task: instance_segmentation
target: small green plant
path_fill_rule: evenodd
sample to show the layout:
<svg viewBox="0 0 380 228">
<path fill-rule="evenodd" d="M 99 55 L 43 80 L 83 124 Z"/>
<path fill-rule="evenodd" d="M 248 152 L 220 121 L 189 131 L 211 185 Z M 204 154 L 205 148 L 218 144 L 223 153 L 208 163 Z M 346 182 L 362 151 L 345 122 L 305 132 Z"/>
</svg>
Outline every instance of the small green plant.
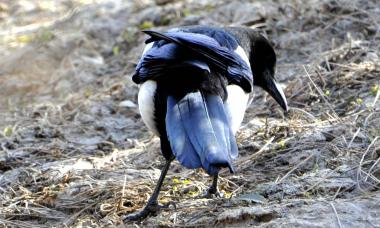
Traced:
<svg viewBox="0 0 380 228">
<path fill-rule="evenodd" d="M 173 178 L 172 181 L 174 184 L 180 184 L 181 182 L 179 179 L 175 178 Z"/>
<path fill-rule="evenodd" d="M 371 92 L 372 96 L 376 96 L 379 90 L 379 86 L 377 85 L 373 85 L 370 89 L 370 94 Z"/>
<path fill-rule="evenodd" d="M 357 104 L 359 105 L 363 104 L 363 100 L 361 98 L 357 98 L 356 101 Z"/>
<path fill-rule="evenodd" d="M 136 41 L 136 33 L 139 33 L 139 29 L 134 27 L 126 27 L 121 36 L 122 39 L 128 43 L 132 43 Z"/>
<path fill-rule="evenodd" d="M 155 25 L 150 21 L 145 21 L 141 24 L 140 24 L 139 28 L 142 30 L 149 29 L 153 27 Z"/>
<path fill-rule="evenodd" d="M 87 98 L 88 98 L 93 95 L 93 93 L 92 89 L 88 87 L 89 88 L 85 88 L 84 92 L 84 96 Z"/>
<path fill-rule="evenodd" d="M 40 30 L 37 36 L 37 39 L 41 41 L 45 41 L 46 42 L 52 40 L 54 38 L 54 34 L 49 30 L 46 28 L 44 28 Z"/>
<path fill-rule="evenodd" d="M 198 195 L 200 193 L 197 191 L 189 191 L 188 194 L 193 197 Z"/>
<path fill-rule="evenodd" d="M 182 11 L 183 16 L 185 17 L 189 16 L 191 12 L 189 8 L 184 8 Z"/>
<path fill-rule="evenodd" d="M 231 198 L 232 196 L 232 192 L 225 192 L 224 194 L 224 198 Z"/>
<path fill-rule="evenodd" d="M 285 149 L 286 148 L 286 144 L 285 140 L 282 139 L 279 143 L 278 141 L 278 144 L 280 148 L 281 149 Z"/>
<path fill-rule="evenodd" d="M 161 25 L 165 26 L 170 24 L 172 20 L 170 16 L 168 15 L 167 15 L 163 17 L 162 18 L 160 21 L 160 25 Z"/>
<path fill-rule="evenodd" d="M 13 134 L 13 128 L 10 126 L 8 126 L 4 128 L 3 132 L 4 136 L 9 137 Z"/>
<path fill-rule="evenodd" d="M 23 35 L 17 36 L 16 39 L 19 43 L 24 43 L 24 44 L 32 42 L 35 38 L 35 34 L 25 34 Z"/>
<path fill-rule="evenodd" d="M 174 184 L 182 184 L 187 185 L 185 184 L 190 184 L 193 182 L 191 180 L 187 179 L 181 180 L 177 178 L 173 178 L 172 181 Z"/>
<path fill-rule="evenodd" d="M 304 192 L 304 197 L 308 199 L 311 199 L 312 198 L 312 194 L 309 192 Z"/>
<path fill-rule="evenodd" d="M 120 53 L 120 47 L 118 46 L 114 46 L 112 50 L 113 51 L 113 55 L 116 56 L 118 56 Z"/>
</svg>

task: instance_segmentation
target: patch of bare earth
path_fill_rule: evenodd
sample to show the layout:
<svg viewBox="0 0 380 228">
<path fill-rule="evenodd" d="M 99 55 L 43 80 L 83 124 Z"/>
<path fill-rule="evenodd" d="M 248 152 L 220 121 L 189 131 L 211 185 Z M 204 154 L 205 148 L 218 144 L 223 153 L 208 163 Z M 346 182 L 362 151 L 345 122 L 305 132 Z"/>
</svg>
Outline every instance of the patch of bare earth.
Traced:
<svg viewBox="0 0 380 228">
<path fill-rule="evenodd" d="M 197 24 L 228 25 L 246 25 L 260 30 L 273 41 L 278 56 L 277 77 L 284 87 L 291 109 L 286 115 L 270 97 L 257 88 L 254 101 L 248 110 L 243 124 L 237 136 L 240 154 L 236 162 L 237 172 L 233 175 L 225 171 L 221 173 L 220 190 L 225 194 L 223 199 L 198 199 L 198 195 L 205 191 L 210 182 L 208 175 L 200 170 L 187 170 L 175 162 L 171 168 L 164 184 L 160 199 L 161 203 L 173 201 L 176 206 L 136 224 L 128 223 L 124 226 L 214 226 L 369 227 L 380 227 L 380 88 L 380 6 L 376 0 L 312 0 L 307 2 L 299 0 L 271 1 L 174 1 L 130 1 L 108 0 L 81 1 L 77 0 L 49 1 L 6 0 L 0 3 L 0 161 L 0 226 L 19 227 L 84 226 L 97 227 L 122 225 L 122 216 L 141 209 L 151 193 L 159 174 L 163 159 L 160 155 L 159 140 L 147 131 L 141 120 L 136 104 L 137 87 L 131 81 L 130 76 L 142 50 L 144 37 L 138 30 L 150 28 L 161 30 L 174 26 Z"/>
</svg>

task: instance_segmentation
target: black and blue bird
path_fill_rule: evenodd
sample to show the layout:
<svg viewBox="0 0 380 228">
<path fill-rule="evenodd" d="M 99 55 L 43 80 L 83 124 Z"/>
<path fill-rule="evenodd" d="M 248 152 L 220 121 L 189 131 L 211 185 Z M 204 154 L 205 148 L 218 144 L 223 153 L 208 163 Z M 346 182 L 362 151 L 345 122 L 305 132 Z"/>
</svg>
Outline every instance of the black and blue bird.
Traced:
<svg viewBox="0 0 380 228">
<path fill-rule="evenodd" d="M 160 137 L 161 149 L 166 161 L 155 189 L 146 206 L 141 212 L 128 216 L 127 219 L 132 220 L 140 219 L 157 212 L 160 207 L 157 200 L 160 189 L 171 162 L 176 159 L 184 166 L 191 169 L 202 168 L 213 177 L 213 182 L 208 191 L 209 194 L 217 194 L 217 186 L 218 172 L 223 168 L 228 168 L 230 172 L 234 172 L 233 160 L 238 157 L 238 150 L 235 135 L 243 119 L 245 111 L 249 104 L 250 96 L 255 86 L 259 86 L 270 94 L 284 110 L 288 109 L 287 102 L 282 90 L 276 81 L 275 76 L 276 54 L 268 40 L 256 31 L 246 27 L 224 27 L 193 26 L 171 29 L 166 32 L 144 31 L 149 37 L 146 41 L 146 47 L 131 79 L 140 86 L 138 97 L 139 109 L 143 120 L 147 127 L 155 134 Z"/>
</svg>

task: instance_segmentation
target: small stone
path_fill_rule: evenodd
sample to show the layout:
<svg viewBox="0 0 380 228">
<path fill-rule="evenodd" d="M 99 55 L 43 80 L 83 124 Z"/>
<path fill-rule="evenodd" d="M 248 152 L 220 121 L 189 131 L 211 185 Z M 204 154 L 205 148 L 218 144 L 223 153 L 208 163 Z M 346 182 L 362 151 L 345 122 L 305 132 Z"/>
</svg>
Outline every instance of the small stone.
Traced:
<svg viewBox="0 0 380 228">
<path fill-rule="evenodd" d="M 138 106 L 133 102 L 129 100 L 124 100 L 126 101 L 123 101 L 119 103 L 119 107 L 135 108 Z"/>
</svg>

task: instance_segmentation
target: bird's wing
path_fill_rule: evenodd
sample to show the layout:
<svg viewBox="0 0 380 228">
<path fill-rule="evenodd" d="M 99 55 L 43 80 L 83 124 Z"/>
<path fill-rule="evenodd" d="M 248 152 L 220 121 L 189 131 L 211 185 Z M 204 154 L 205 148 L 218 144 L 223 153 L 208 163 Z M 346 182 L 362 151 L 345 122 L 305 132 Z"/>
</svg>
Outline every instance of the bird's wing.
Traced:
<svg viewBox="0 0 380 228">
<path fill-rule="evenodd" d="M 146 42 L 156 42 L 153 46 L 141 59 L 136 69 L 136 72 L 133 76 L 133 80 L 137 83 L 143 82 L 157 76 L 157 71 L 162 70 L 161 73 L 165 75 L 166 66 L 177 64 L 184 60 L 191 62 L 195 60 L 202 66 L 202 69 L 218 71 L 220 74 L 225 76 L 229 82 L 241 86 L 247 92 L 251 92 L 253 81 L 252 73 L 249 65 L 230 47 L 223 46 L 215 39 L 207 35 L 196 33 L 181 31 L 175 31 L 163 33 L 152 31 L 143 31 L 151 37 Z M 154 74 L 150 73 L 152 67 Z"/>
</svg>

